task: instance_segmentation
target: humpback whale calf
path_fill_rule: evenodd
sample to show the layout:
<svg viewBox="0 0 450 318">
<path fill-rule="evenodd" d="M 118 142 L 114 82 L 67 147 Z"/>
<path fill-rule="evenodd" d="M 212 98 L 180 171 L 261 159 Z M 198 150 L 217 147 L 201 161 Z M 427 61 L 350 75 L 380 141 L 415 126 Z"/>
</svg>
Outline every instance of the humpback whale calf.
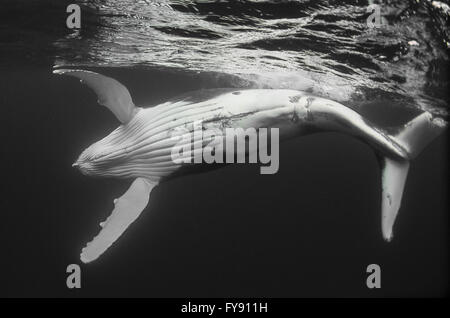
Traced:
<svg viewBox="0 0 450 318">
<path fill-rule="evenodd" d="M 247 128 L 277 128 L 281 140 L 320 131 L 337 131 L 356 137 L 373 148 L 380 162 L 382 182 L 381 215 L 381 226 L 383 238 L 389 242 L 393 236 L 393 227 L 400 205 L 410 162 L 436 137 L 445 129 L 447 123 L 442 119 L 433 117 L 430 113 L 424 112 L 396 130 L 386 130 L 375 126 L 355 111 L 339 103 L 301 91 L 286 89 L 228 89 L 210 91 L 209 97 L 199 94 L 188 95 L 152 107 L 144 108 L 135 106 L 127 88 L 116 80 L 91 71 L 71 69 L 55 69 L 53 73 L 75 77 L 92 89 L 97 94 L 98 103 L 109 108 L 122 124 L 107 136 L 84 150 L 74 164 L 84 175 L 103 176 L 134 179 L 129 189 L 119 198 L 114 201 L 114 209 L 105 222 L 100 223 L 102 228 L 99 233 L 82 251 L 80 257 L 82 262 L 87 263 L 93 261 L 106 251 L 138 217 L 147 205 L 151 191 L 160 183 L 191 164 L 172 161 L 171 150 L 177 142 L 173 137 L 178 128 L 192 129 L 194 121 L 201 121 L 204 129 Z"/>
</svg>

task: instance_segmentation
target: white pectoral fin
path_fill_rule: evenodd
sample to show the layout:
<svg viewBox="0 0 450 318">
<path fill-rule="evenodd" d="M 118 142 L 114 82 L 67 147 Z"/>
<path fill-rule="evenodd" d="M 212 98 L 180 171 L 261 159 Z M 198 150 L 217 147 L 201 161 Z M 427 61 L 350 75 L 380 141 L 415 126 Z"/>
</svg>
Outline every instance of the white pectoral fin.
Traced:
<svg viewBox="0 0 450 318">
<path fill-rule="evenodd" d="M 106 107 L 112 111 L 119 121 L 124 124 L 130 121 L 133 117 L 136 111 L 136 108 L 133 102 L 130 94 L 127 88 L 121 83 L 114 79 L 91 71 L 71 69 L 57 69 L 52 72 L 55 74 L 72 76 L 77 78 L 93 90 L 96 94 L 98 98 L 98 103 Z"/>
<path fill-rule="evenodd" d="M 134 222 L 148 204 L 150 193 L 156 184 L 149 181 L 143 178 L 136 178 L 133 182 L 128 190 L 119 198 L 115 202 L 115 207 L 112 213 L 105 222 L 101 223 L 102 229 L 98 235 L 83 249 L 80 258 L 83 263 L 88 263 L 93 261 L 106 251 L 122 234 L 132 222 Z"/>
</svg>

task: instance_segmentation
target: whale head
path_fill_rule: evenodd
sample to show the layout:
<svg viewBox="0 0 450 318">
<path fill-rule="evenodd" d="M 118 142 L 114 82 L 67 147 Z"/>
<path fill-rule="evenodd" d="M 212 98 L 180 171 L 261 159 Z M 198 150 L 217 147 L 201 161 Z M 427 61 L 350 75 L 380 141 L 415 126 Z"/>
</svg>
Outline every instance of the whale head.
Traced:
<svg viewBox="0 0 450 318">
<path fill-rule="evenodd" d="M 93 144 L 83 151 L 75 162 L 73 163 L 73 167 L 78 169 L 82 174 L 90 176 L 113 176 L 117 175 L 118 169 L 124 164 L 126 157 L 126 152 L 122 146 L 106 143 L 104 139 Z"/>
</svg>

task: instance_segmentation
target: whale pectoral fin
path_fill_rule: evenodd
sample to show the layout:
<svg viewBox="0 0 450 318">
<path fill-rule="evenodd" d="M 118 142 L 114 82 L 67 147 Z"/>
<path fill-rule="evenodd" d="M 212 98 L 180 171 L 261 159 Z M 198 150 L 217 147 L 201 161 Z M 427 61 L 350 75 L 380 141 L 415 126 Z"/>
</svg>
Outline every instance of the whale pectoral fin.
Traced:
<svg viewBox="0 0 450 318">
<path fill-rule="evenodd" d="M 393 226 L 400 206 L 409 169 L 409 161 L 405 160 L 395 160 L 385 157 L 381 163 L 382 165 L 382 231 L 383 237 L 386 241 L 390 241 L 393 237 Z"/>
<path fill-rule="evenodd" d="M 142 178 L 136 178 L 133 182 L 128 190 L 118 199 L 114 201 L 115 207 L 112 213 L 105 222 L 101 223 L 102 229 L 98 235 L 83 249 L 80 258 L 83 263 L 88 263 L 93 261 L 106 251 L 122 234 L 132 222 L 134 222 L 147 205 L 151 191 L 157 184 Z"/>
<path fill-rule="evenodd" d="M 91 71 L 70 69 L 58 69 L 53 71 L 54 74 L 67 75 L 75 77 L 88 86 L 95 92 L 98 98 L 98 103 L 110 109 L 121 123 L 125 124 L 131 120 L 136 112 L 136 108 L 134 104 L 127 88 L 115 79 Z"/>
</svg>

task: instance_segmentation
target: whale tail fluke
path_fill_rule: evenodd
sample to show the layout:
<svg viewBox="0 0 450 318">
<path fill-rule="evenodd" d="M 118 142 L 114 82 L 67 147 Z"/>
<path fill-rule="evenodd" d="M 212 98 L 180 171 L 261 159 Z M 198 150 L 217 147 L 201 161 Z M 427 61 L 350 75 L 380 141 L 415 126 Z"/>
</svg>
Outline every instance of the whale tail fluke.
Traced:
<svg viewBox="0 0 450 318">
<path fill-rule="evenodd" d="M 382 173 L 382 230 L 383 238 L 387 241 L 391 241 L 393 237 L 393 226 L 400 207 L 405 184 L 409 169 L 409 161 L 413 159 L 430 143 L 445 130 L 447 123 L 443 120 L 439 118 L 434 118 L 429 112 L 424 112 L 390 135 L 390 138 L 407 153 L 405 158 L 385 156 L 380 160 Z"/>
<path fill-rule="evenodd" d="M 447 124 L 442 118 L 434 118 L 429 112 L 424 112 L 407 123 L 396 132 L 392 137 L 393 140 L 407 151 L 410 160 L 415 158 L 425 147 L 445 130 Z"/>
<path fill-rule="evenodd" d="M 381 225 L 383 238 L 388 242 L 392 240 L 393 236 L 393 226 L 399 210 L 409 169 L 409 161 L 405 160 L 396 160 L 386 157 L 381 160 L 382 173 L 381 171 L 382 187 L 381 217 L 382 215 Z"/>
</svg>

